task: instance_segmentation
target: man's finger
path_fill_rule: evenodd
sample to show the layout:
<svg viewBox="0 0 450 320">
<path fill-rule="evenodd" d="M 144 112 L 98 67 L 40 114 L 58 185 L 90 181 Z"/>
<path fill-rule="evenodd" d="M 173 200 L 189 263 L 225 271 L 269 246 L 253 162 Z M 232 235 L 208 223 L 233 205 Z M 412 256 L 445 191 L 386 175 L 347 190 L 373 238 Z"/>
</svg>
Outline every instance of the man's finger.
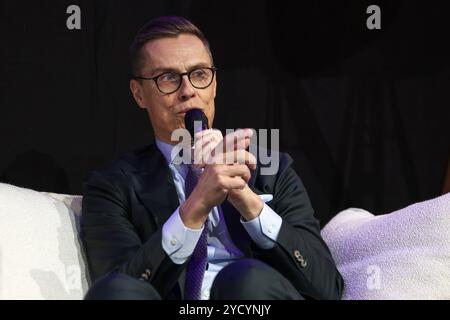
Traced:
<svg viewBox="0 0 450 320">
<path fill-rule="evenodd" d="M 234 176 L 232 177 L 224 177 L 222 181 L 223 187 L 228 190 L 234 189 L 238 189 L 242 190 L 245 186 L 246 185 L 246 181 L 242 178 L 239 176 Z"/>
<path fill-rule="evenodd" d="M 236 163 L 242 164 L 246 164 L 249 168 L 253 170 L 256 169 L 256 157 L 252 154 L 249 152 L 245 150 L 236 150 L 231 152 L 225 153 L 215 157 L 215 163 L 218 164 L 228 164 L 228 165 Z"/>
<path fill-rule="evenodd" d="M 204 130 L 195 134 L 194 153 L 194 163 L 198 165 L 204 166 L 206 164 L 211 164 L 210 158 L 214 153 L 214 148 L 221 142 L 223 138 L 222 134 L 219 130 L 215 129 L 210 129 L 208 130 Z"/>
<path fill-rule="evenodd" d="M 249 129 L 239 129 L 226 135 L 223 139 L 222 144 L 223 148 L 222 149 L 223 153 L 225 153 L 229 151 L 241 149 L 247 149 L 250 144 L 250 140 L 253 135 L 253 130 Z"/>
<path fill-rule="evenodd" d="M 218 144 L 223 138 L 223 136 L 220 130 L 216 129 L 208 129 L 196 133 L 194 136 L 194 146 L 199 145 L 201 145 L 209 143 L 212 141 L 217 141 Z"/>
<path fill-rule="evenodd" d="M 235 164 L 233 165 L 227 165 L 222 168 L 222 175 L 231 176 L 240 176 L 248 180 L 250 175 L 250 171 L 247 165 L 243 164 Z"/>
</svg>

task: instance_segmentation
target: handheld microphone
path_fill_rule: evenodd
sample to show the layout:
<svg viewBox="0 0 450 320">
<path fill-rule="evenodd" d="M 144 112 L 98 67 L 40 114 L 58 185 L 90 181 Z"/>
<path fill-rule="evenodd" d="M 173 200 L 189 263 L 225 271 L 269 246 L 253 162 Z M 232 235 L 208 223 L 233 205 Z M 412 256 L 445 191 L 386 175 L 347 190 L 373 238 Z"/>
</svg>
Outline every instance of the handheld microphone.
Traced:
<svg viewBox="0 0 450 320">
<path fill-rule="evenodd" d="M 188 111 L 187 111 L 185 115 L 184 121 L 185 123 L 185 127 L 189 132 L 191 135 L 192 141 L 192 145 L 194 142 L 194 137 L 195 133 L 205 130 L 209 129 L 208 119 L 207 118 L 203 111 L 199 109 L 192 109 Z"/>
</svg>

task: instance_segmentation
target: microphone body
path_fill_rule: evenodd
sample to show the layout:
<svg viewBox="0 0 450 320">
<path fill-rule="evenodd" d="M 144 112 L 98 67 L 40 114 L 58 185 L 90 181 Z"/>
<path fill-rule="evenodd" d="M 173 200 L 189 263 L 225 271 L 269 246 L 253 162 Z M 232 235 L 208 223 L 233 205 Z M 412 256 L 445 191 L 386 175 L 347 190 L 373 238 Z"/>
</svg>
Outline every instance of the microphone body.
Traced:
<svg viewBox="0 0 450 320">
<path fill-rule="evenodd" d="M 192 109 L 186 112 L 184 120 L 186 129 L 188 130 L 191 135 L 192 141 L 192 145 L 194 142 L 194 135 L 198 132 L 209 129 L 208 119 L 202 110 L 198 109 Z"/>
</svg>

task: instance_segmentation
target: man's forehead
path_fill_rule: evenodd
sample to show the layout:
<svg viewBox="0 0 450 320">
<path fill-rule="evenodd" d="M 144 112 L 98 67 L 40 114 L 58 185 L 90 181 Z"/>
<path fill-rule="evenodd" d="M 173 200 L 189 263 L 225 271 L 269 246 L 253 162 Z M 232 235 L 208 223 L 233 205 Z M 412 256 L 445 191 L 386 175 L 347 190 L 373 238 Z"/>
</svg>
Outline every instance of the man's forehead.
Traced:
<svg viewBox="0 0 450 320">
<path fill-rule="evenodd" d="M 186 66 L 204 64 L 211 64 L 211 59 L 205 46 L 199 38 L 193 35 L 187 34 L 182 34 L 176 37 L 170 37 L 157 39 L 150 41 L 144 45 L 143 49 L 147 58 L 146 67 L 157 68 L 176 68 L 182 65 Z"/>
</svg>

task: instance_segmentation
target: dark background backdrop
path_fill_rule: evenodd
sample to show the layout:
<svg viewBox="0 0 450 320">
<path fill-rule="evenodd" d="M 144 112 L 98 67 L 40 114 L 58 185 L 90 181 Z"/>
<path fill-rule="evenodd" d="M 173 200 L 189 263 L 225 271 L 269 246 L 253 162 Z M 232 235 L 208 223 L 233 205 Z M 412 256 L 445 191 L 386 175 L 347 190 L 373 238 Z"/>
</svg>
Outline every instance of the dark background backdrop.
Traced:
<svg viewBox="0 0 450 320">
<path fill-rule="evenodd" d="M 174 14 L 189 18 L 202 29 L 210 41 L 216 64 L 219 68 L 215 126 L 220 129 L 244 127 L 281 129 L 281 148 L 295 158 L 294 167 L 304 181 L 322 225 L 340 210 L 349 207 L 360 207 L 377 214 L 382 214 L 441 194 L 450 151 L 450 87 L 448 6 L 442 1 L 242 1 L 188 1 L 48 0 L 34 1 L 2 0 L 0 10 L 1 45 L 0 114 L 0 180 L 41 191 L 80 194 L 83 177 L 90 169 L 100 166 L 121 153 L 149 143 L 153 136 L 146 113 L 136 106 L 129 91 L 128 47 L 140 26 L 154 16 Z M 382 30 L 366 29 L 366 8 L 371 4 L 380 5 L 382 14 Z M 68 30 L 66 8 L 73 3 L 81 7 L 81 30 Z"/>
</svg>

